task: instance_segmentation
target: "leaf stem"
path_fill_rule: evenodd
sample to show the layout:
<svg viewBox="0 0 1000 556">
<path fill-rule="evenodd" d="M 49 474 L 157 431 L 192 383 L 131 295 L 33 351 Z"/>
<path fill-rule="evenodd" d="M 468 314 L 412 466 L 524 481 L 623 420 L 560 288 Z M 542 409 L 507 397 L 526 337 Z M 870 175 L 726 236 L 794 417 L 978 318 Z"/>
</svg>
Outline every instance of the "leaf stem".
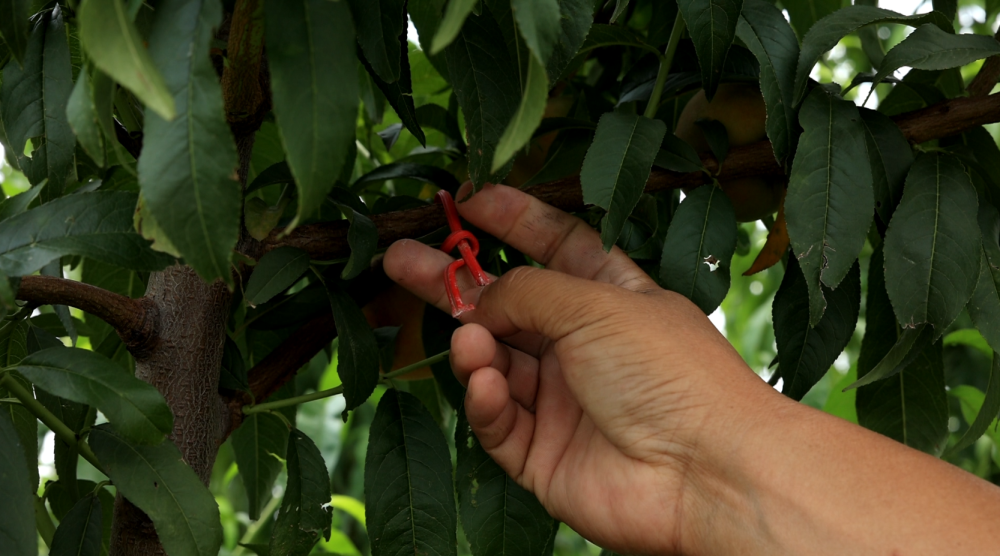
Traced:
<svg viewBox="0 0 1000 556">
<path fill-rule="evenodd" d="M 34 415 L 51 430 L 60 439 L 72 445 L 76 445 L 80 454 L 98 470 L 104 473 L 102 465 L 87 443 L 83 441 L 66 425 L 39 402 L 33 396 L 28 390 L 9 374 L 5 374 L 0 381 L 0 385 L 6 387 L 10 393 L 20 401 L 22 405 Z"/>
<path fill-rule="evenodd" d="M 660 59 L 660 65 L 653 91 L 647 104 L 645 111 L 644 116 L 648 118 L 654 118 L 658 109 L 665 81 L 669 73 L 678 44 L 686 29 L 686 23 L 678 10 L 668 43 L 663 54 Z"/>
<path fill-rule="evenodd" d="M 383 375 L 382 379 L 387 380 L 411 373 L 422 368 L 435 364 L 448 358 L 450 354 L 450 350 L 445 350 L 445 351 L 425 359 L 412 364 L 390 372 Z"/>
</svg>

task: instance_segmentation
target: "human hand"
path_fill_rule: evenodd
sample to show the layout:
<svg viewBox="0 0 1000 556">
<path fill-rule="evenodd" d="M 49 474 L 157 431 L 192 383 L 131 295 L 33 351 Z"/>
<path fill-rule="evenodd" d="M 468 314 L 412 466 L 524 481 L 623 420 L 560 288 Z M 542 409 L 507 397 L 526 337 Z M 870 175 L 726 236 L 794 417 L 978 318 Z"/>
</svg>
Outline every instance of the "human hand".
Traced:
<svg viewBox="0 0 1000 556">
<path fill-rule="evenodd" d="M 490 185 L 457 207 L 465 219 L 543 264 L 546 271 L 527 267 L 513 270 L 486 288 L 476 287 L 467 272 L 459 272 L 463 298 L 478 308 L 461 316 L 464 325 L 453 335 L 451 361 L 459 380 L 468 387 L 464 408 L 470 424 L 485 450 L 521 485 L 534 493 L 549 512 L 595 542 L 625 553 L 675 553 L 689 543 L 686 516 L 702 512 L 699 477 L 715 464 L 707 460 L 726 450 L 704 450 L 706 445 L 750 425 L 761 405 L 737 401 L 773 395 L 696 306 L 680 295 L 661 289 L 617 247 L 605 254 L 598 233 L 583 222 L 511 187 Z M 443 311 L 450 309 L 442 278 L 451 256 L 418 242 L 403 240 L 390 247 L 383 264 L 389 277 Z M 456 197 L 462 200 L 470 191 L 467 183 Z"/>
</svg>

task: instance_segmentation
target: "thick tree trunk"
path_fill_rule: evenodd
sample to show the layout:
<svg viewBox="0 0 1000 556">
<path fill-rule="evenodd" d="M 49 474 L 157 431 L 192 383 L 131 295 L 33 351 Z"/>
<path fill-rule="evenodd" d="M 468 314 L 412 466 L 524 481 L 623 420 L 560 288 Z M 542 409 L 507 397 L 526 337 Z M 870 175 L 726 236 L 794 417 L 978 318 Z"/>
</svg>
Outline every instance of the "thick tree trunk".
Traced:
<svg viewBox="0 0 1000 556">
<path fill-rule="evenodd" d="M 155 386 L 164 396 L 174 414 L 174 428 L 170 439 L 178 446 L 185 461 L 207 486 L 220 441 L 224 438 L 229 422 L 228 411 L 218 394 L 218 382 L 225 337 L 225 323 L 229 314 L 231 295 L 222 281 L 206 284 L 190 267 L 177 265 L 150 276 L 146 297 L 159 307 L 158 341 L 149 356 L 136 360 L 136 376 Z M 119 495 L 116 501 L 111 556 L 143 556 L 164 553 L 149 518 L 140 510 Z"/>
</svg>

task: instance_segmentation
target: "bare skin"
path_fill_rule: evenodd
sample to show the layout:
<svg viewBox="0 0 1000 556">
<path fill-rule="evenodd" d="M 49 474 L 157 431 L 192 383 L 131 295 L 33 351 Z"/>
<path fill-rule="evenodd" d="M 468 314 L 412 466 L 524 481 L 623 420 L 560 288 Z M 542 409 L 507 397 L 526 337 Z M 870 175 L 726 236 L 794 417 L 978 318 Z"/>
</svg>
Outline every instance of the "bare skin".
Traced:
<svg viewBox="0 0 1000 556">
<path fill-rule="evenodd" d="M 463 298 L 476 304 L 452 338 L 452 367 L 468 390 L 464 406 L 473 430 L 489 454 L 521 485 L 536 494 L 548 511 L 594 542 L 625 554 L 744 555 L 895 555 L 990 554 L 1000 546 L 1000 529 L 991 525 L 1000 508 L 1000 489 L 955 467 L 852 424 L 787 399 L 757 377 L 699 309 L 681 296 L 661 289 L 618 248 L 604 254 L 598 234 L 581 221 L 510 187 L 490 186 L 458 207 L 465 219 L 544 264 L 546 269 L 518 268 L 483 289 L 462 271 Z M 452 257 L 418 242 L 405 240 L 393 245 L 384 258 L 388 276 L 438 308 L 449 310 L 441 275 Z M 468 183 L 456 198 L 467 195 Z"/>
</svg>

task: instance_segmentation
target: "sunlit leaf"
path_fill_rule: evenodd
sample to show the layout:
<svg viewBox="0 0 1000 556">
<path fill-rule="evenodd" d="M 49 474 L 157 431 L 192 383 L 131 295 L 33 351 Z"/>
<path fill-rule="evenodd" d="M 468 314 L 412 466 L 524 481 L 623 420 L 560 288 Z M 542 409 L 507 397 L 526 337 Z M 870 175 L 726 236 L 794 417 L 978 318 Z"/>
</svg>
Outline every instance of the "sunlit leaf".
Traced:
<svg viewBox="0 0 1000 556">
<path fill-rule="evenodd" d="M 452 43 L 458 36 L 466 19 L 475 6 L 478 0 L 452 0 L 447 3 L 446 10 L 439 22 L 431 44 L 430 53 L 434 55 L 438 54 Z"/>
</svg>

